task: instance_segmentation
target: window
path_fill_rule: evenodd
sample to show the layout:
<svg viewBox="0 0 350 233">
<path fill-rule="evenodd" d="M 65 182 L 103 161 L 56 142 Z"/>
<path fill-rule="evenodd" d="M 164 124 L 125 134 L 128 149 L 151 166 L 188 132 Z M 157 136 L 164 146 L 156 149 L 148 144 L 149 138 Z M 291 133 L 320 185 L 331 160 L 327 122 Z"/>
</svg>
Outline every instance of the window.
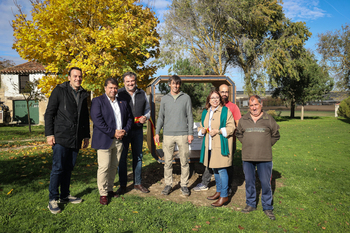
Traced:
<svg viewBox="0 0 350 233">
<path fill-rule="evenodd" d="M 25 93 L 24 90 L 26 85 L 29 80 L 29 75 L 19 75 L 19 93 Z"/>
</svg>

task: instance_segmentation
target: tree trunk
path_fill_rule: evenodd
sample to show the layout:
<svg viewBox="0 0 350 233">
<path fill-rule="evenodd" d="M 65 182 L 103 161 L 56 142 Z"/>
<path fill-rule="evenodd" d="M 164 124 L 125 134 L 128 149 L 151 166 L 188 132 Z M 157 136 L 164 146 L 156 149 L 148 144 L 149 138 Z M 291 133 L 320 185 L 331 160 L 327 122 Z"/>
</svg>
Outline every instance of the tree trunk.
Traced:
<svg viewBox="0 0 350 233">
<path fill-rule="evenodd" d="M 31 124 L 30 117 L 29 104 L 29 100 L 26 100 L 27 104 L 28 119 L 29 132 L 31 133 Z"/>
<path fill-rule="evenodd" d="M 301 110 L 301 120 L 305 119 L 304 118 L 304 105 L 302 105 Z"/>
<path fill-rule="evenodd" d="M 290 118 L 294 118 L 295 116 L 295 106 L 296 104 L 294 100 L 291 100 L 291 109 Z"/>
</svg>

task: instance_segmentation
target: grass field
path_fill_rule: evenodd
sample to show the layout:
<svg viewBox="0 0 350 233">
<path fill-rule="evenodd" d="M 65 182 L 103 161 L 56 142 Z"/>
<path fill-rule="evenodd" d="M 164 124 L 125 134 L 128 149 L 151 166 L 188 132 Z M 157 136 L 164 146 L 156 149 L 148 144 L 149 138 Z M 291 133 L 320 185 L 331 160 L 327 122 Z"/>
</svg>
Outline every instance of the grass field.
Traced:
<svg viewBox="0 0 350 233">
<path fill-rule="evenodd" d="M 68 204 L 62 206 L 62 213 L 54 215 L 47 210 L 49 177 L 52 151 L 48 146 L 38 145 L 34 147 L 17 150 L 0 151 L 0 226 L 0 232 L 190 232 L 195 231 L 204 232 L 350 232 L 350 165 L 350 149 L 349 145 L 350 131 L 350 120 L 331 117 L 308 117 L 303 121 L 281 117 L 279 121 L 281 138 L 273 148 L 274 158 L 274 174 L 279 185 L 274 190 L 274 210 L 277 220 L 272 222 L 263 214 L 260 202 L 257 211 L 247 214 L 234 210 L 232 202 L 223 208 L 199 207 L 189 202 L 179 204 L 150 197 L 144 198 L 137 195 L 126 195 L 122 198 L 115 199 L 107 206 L 103 206 L 98 203 L 98 191 L 96 185 L 96 152 L 90 148 L 81 151 L 78 164 L 73 171 L 71 189 L 72 194 L 83 198 L 84 202 L 78 205 Z M 156 162 L 145 148 L 144 170 L 154 168 Z M 0 127 L 1 136 L 11 139 L 22 133 L 9 133 L 8 127 Z M 235 164 L 240 164 L 241 144 L 238 143 Z"/>
<path fill-rule="evenodd" d="M 334 111 L 304 111 L 304 117 L 312 117 L 316 116 L 323 117 L 334 117 Z M 281 111 L 281 116 L 290 116 L 290 111 Z M 299 117 L 299 119 L 301 115 L 301 111 L 295 111 L 295 117 Z M 279 113 L 279 111 L 276 111 L 276 113 Z"/>
</svg>

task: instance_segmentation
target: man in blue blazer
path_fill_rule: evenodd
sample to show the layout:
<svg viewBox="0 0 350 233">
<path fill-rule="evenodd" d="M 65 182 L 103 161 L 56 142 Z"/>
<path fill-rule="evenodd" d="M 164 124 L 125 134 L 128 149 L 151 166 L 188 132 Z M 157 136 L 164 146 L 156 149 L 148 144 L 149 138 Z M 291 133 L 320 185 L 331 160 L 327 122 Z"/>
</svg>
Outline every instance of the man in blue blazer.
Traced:
<svg viewBox="0 0 350 233">
<path fill-rule="evenodd" d="M 115 175 L 124 145 L 123 139 L 130 131 L 133 121 L 131 110 L 127 102 L 119 100 L 117 96 L 118 90 L 118 83 L 116 79 L 112 78 L 107 78 L 104 85 L 105 94 L 95 98 L 92 100 L 91 111 L 91 116 L 93 123 L 93 134 L 91 147 L 97 149 L 98 163 L 97 182 L 100 195 L 100 202 L 103 206 L 108 204 L 108 197 L 119 197 L 113 190 Z"/>
</svg>

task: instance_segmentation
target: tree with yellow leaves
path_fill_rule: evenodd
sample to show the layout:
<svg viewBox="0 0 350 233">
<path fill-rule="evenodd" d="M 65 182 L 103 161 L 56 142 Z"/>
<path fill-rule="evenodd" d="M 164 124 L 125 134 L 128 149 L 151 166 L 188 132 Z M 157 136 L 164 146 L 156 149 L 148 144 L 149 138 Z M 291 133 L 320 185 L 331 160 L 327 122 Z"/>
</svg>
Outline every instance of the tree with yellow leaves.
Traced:
<svg viewBox="0 0 350 233">
<path fill-rule="evenodd" d="M 82 86 L 97 95 L 103 92 L 103 84 L 105 79 L 109 77 L 120 77 L 125 71 L 135 71 L 138 75 L 138 83 L 141 88 L 147 85 L 151 76 L 156 72 L 157 67 L 153 65 L 147 65 L 146 61 L 151 58 L 156 58 L 159 53 L 159 36 L 156 30 L 158 20 L 150 9 L 139 4 L 139 0 L 31 0 L 33 8 L 31 12 L 32 19 L 27 19 L 27 15 L 23 14 L 19 5 L 17 5 L 19 12 L 12 24 L 15 40 L 13 47 L 23 59 L 36 61 L 46 66 L 47 75 L 41 79 L 39 87 L 48 97 L 56 85 L 67 80 L 68 68 L 75 66 L 82 68 L 84 75 Z"/>
</svg>

